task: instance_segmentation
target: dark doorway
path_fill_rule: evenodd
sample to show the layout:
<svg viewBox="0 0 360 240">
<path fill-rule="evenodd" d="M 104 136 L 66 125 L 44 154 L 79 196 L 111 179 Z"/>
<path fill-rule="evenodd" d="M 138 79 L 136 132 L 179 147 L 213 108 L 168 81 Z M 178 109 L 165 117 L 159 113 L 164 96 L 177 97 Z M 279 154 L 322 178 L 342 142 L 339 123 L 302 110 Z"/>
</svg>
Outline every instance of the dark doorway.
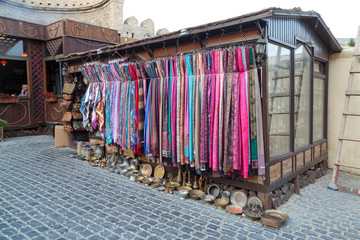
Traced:
<svg viewBox="0 0 360 240">
<path fill-rule="evenodd" d="M 22 85 L 26 85 L 28 84 L 27 77 L 27 72 L 26 61 L 16 60 L 14 60 L 0 59 L 0 93 L 3 93 L 17 96 L 21 93 Z"/>
<path fill-rule="evenodd" d="M 57 95 L 60 95 L 62 91 L 62 80 L 60 74 L 60 63 L 58 63 L 55 61 L 46 61 L 46 85 L 45 87 L 47 92 L 53 92 Z"/>
</svg>

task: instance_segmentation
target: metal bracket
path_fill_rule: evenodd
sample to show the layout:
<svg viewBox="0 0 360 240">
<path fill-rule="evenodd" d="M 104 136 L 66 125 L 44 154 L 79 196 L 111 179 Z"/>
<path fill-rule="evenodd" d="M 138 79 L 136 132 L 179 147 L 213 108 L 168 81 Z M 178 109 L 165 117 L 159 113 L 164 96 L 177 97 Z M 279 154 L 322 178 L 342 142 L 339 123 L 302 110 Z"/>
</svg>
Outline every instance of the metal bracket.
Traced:
<svg viewBox="0 0 360 240">
<path fill-rule="evenodd" d="M 264 38 L 264 32 L 259 22 L 260 21 L 256 21 L 256 24 L 261 34 L 261 38 Z"/>
</svg>

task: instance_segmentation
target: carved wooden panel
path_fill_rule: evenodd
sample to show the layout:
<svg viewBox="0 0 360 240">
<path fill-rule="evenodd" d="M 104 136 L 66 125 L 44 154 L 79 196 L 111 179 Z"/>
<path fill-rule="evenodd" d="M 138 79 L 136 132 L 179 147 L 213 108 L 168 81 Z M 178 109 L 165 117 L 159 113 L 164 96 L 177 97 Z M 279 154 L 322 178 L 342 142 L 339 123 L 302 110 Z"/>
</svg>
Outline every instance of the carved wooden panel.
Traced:
<svg viewBox="0 0 360 240">
<path fill-rule="evenodd" d="M 46 42 L 46 47 L 51 55 L 51 56 L 55 56 L 60 48 L 62 43 L 62 38 L 58 38 L 58 39 L 51 40 Z"/>
<path fill-rule="evenodd" d="M 11 36 L 18 37 L 34 39 L 39 39 L 44 40 L 44 26 L 43 26 L 36 24 L 25 22 L 20 21 L 11 19 L 3 18 L 0 17 L 0 34 L 3 34 Z"/>
<path fill-rule="evenodd" d="M 280 162 L 276 164 L 275 164 L 270 167 L 270 182 L 272 183 L 280 179 L 281 177 L 281 162 Z"/>
<path fill-rule="evenodd" d="M 64 35 L 64 21 L 60 21 L 49 25 L 45 27 L 46 31 L 46 33 L 45 35 L 48 40 L 55 38 L 56 38 L 60 37 Z"/>
<path fill-rule="evenodd" d="M 43 46 L 41 42 L 31 41 L 30 48 L 30 54 L 29 56 L 31 65 L 30 72 L 32 83 L 31 93 L 33 98 L 34 110 L 34 120 L 44 120 L 44 87 L 43 64 Z"/>
<path fill-rule="evenodd" d="M 311 162 L 312 160 L 311 149 L 308 149 L 305 153 L 305 164 L 307 164 Z"/>
<path fill-rule="evenodd" d="M 0 103 L 0 118 L 5 120 L 8 122 L 8 126 L 11 127 L 19 126 L 22 127 L 27 126 L 31 124 L 30 111 L 30 100 L 21 100 L 17 103 L 8 103 L 6 104 Z"/>
<path fill-rule="evenodd" d="M 292 174 L 292 159 L 291 157 L 287 159 L 282 162 L 282 168 L 283 174 L 282 172 L 282 177 L 284 177 L 290 174 L 291 172 Z"/>
<path fill-rule="evenodd" d="M 96 41 L 118 44 L 120 43 L 120 35 L 119 37 L 118 31 L 110 29 L 94 26 L 86 24 L 68 20 L 65 20 L 65 35 L 68 36 Z"/>
<path fill-rule="evenodd" d="M 66 109 L 61 106 L 61 101 L 60 100 L 54 103 L 52 102 L 45 102 L 46 106 L 45 121 L 48 122 L 61 122 L 62 118 L 66 111 Z"/>
<path fill-rule="evenodd" d="M 304 152 L 302 152 L 296 155 L 296 170 L 300 169 L 304 164 Z"/>
</svg>

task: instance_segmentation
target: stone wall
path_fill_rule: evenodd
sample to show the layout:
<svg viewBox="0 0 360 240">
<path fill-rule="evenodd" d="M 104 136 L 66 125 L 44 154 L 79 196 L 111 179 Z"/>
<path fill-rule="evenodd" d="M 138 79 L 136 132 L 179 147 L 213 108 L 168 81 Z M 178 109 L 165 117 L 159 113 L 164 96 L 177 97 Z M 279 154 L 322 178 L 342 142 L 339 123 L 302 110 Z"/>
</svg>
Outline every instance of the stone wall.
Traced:
<svg viewBox="0 0 360 240">
<path fill-rule="evenodd" d="M 64 8 L 69 9 L 80 8 L 89 7 L 106 2 L 108 1 L 104 0 L 6 0 L 6 2 L 10 2 L 17 5 L 21 5 L 22 7 L 41 8 L 45 8 L 60 9 Z"/>
<path fill-rule="evenodd" d="M 134 39 L 140 39 L 150 37 L 155 35 L 155 25 L 151 19 L 146 19 L 139 25 L 138 20 L 134 17 L 128 18 L 123 24 L 123 10 L 124 0 L 0 0 L 0 17 L 6 17 L 44 25 L 47 25 L 62 19 L 69 19 L 75 21 L 108 28 L 118 30 L 122 36 Z M 163 34 L 169 31 L 166 29 L 161 29 L 160 33 Z"/>
<path fill-rule="evenodd" d="M 123 8 L 124 0 L 43 0 L 0 0 L 0 16 L 46 25 L 47 25 L 62 19 L 68 19 L 94 25 L 108 28 L 115 29 L 121 32 L 123 20 Z"/>
</svg>

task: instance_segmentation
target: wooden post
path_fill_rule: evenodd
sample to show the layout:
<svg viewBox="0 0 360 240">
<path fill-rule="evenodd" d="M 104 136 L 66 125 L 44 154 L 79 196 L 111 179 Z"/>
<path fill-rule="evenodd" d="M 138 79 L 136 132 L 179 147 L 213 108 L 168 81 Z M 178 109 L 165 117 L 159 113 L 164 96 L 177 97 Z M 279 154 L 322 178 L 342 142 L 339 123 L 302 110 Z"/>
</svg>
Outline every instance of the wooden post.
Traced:
<svg viewBox="0 0 360 240">
<path fill-rule="evenodd" d="M 294 182 L 294 193 L 298 195 L 300 195 L 300 180 L 299 175 L 295 177 Z"/>
<path fill-rule="evenodd" d="M 257 196 L 262 200 L 264 206 L 264 210 L 272 209 L 272 195 L 274 194 L 270 193 L 266 193 L 268 194 L 264 193 L 258 192 Z"/>
<path fill-rule="evenodd" d="M 311 184 L 315 183 L 316 179 L 316 172 L 314 171 L 309 171 L 309 181 Z"/>
</svg>

